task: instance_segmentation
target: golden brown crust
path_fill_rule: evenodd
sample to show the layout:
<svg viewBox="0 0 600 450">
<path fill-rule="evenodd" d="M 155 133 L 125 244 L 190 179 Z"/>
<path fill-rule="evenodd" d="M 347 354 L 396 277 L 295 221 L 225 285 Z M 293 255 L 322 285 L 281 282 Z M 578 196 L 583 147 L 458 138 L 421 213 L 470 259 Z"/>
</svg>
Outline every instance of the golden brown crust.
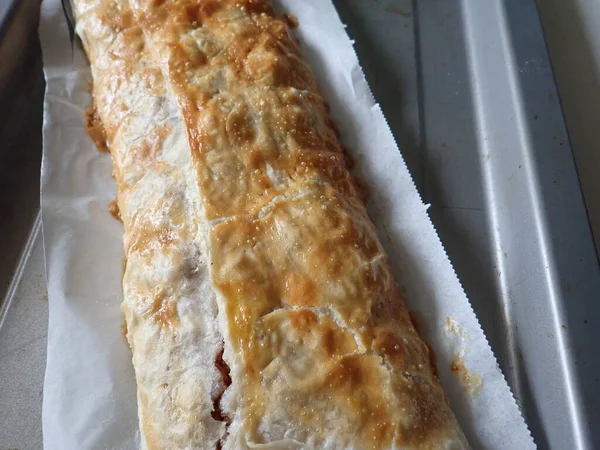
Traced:
<svg viewBox="0 0 600 450">
<path fill-rule="evenodd" d="M 294 22 L 277 16 L 267 0 L 77 0 L 78 25 L 92 63 L 95 80 L 94 94 L 115 165 L 128 262 L 124 280 L 126 318 L 138 384 L 142 428 L 148 448 L 205 448 L 246 449 L 262 443 L 270 448 L 335 449 L 401 449 L 468 448 L 429 362 L 429 351 L 418 337 L 400 297 L 385 256 L 363 203 L 363 193 L 347 171 L 348 161 L 313 76 L 289 28 Z M 170 374 L 172 362 L 192 378 Z"/>
</svg>

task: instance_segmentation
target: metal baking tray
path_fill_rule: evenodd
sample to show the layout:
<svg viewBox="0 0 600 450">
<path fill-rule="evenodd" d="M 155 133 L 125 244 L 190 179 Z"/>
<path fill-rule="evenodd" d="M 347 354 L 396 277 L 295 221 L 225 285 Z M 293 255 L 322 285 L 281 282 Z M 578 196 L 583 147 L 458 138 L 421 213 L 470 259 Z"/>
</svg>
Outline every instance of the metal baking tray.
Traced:
<svg viewBox="0 0 600 450">
<path fill-rule="evenodd" d="M 333 0 L 351 37 L 376 98 L 381 104 L 424 200 L 431 205 L 431 216 L 540 449 L 600 449 L 600 362 L 593 344 L 600 325 L 600 269 L 540 22 L 535 0 Z M 47 328 L 42 240 L 39 234 L 39 166 L 41 147 L 42 80 L 36 34 L 37 0 L 14 1 L 11 7 L 0 7 L 0 54 L 13 56 L 10 68 L 4 59 L 0 72 L 0 170 L 0 292 L 0 448 L 41 448 L 41 394 L 45 361 L 45 335 Z M 12 38 L 27 30 L 27 43 Z M 12 43 L 12 52 L 2 53 L 7 43 Z"/>
</svg>

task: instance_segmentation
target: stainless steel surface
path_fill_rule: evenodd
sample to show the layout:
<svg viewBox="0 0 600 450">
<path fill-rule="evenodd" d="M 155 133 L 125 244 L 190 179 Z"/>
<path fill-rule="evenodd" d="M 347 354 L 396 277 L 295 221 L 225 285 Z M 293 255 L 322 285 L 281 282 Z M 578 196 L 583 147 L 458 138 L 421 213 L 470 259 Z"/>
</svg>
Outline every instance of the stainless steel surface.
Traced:
<svg viewBox="0 0 600 450">
<path fill-rule="evenodd" d="M 22 269 L 10 298 L 11 304 L 0 332 L 0 450 L 16 449 L 25 450 L 42 448 L 41 416 L 43 383 L 46 354 L 46 345 L 48 318 L 48 306 L 44 273 L 44 260 L 42 239 L 39 227 L 36 227 L 31 237 L 30 246 L 26 246 Z"/>
<path fill-rule="evenodd" d="M 598 148 L 600 141 L 600 128 L 597 120 L 600 115 L 600 25 L 600 3 L 596 0 L 537 0 L 560 95 L 590 220 L 594 234 L 597 254 L 600 258 L 600 176 L 600 152 Z"/>
<path fill-rule="evenodd" d="M 575 168 L 534 0 L 333 0 L 356 43 L 356 49 L 376 98 L 380 101 L 425 201 L 432 204 L 431 215 L 540 448 L 560 449 L 600 449 L 599 410 L 599 363 L 592 344 L 599 327 L 600 274 Z M 0 332 L 0 448 L 41 449 L 40 417 L 47 307 L 45 303 L 41 241 L 38 237 L 10 289 L 11 303 Z M 11 93 L 29 108 L 8 127 L 15 144 L 0 148 L 0 160 L 15 158 L 0 164 L 0 184 L 12 179 L 10 187 L 0 190 L 0 232 L 15 239 L 3 241 L 0 281 L 6 286 L 22 252 L 37 213 L 37 178 L 31 175 L 39 165 L 40 83 L 21 79 L 20 90 Z"/>
<path fill-rule="evenodd" d="M 472 0 L 366 1 L 336 1 L 343 19 L 356 41 L 356 48 L 375 94 L 382 105 L 423 196 L 432 205 L 431 215 L 435 224 L 540 448 L 573 449 L 600 448 L 599 410 L 600 388 L 598 376 L 600 365 L 593 345 L 599 328 L 600 273 L 567 133 L 534 0 Z"/>
<path fill-rule="evenodd" d="M 594 351 L 593 332 L 598 326 L 596 298 L 600 298 L 600 277 L 574 165 L 534 4 L 521 1 L 493 2 L 495 6 L 464 0 L 457 20 L 463 24 L 465 45 L 453 63 L 464 59 L 469 73 L 465 102 L 473 106 L 465 123 L 453 123 L 451 118 L 467 108 L 457 99 L 449 109 L 430 108 L 434 117 L 426 123 L 443 123 L 437 138 L 442 139 L 448 129 L 462 125 L 461 139 L 470 134 L 472 143 L 456 142 L 463 149 L 457 152 L 465 158 L 460 167 L 463 176 L 477 181 L 460 183 L 460 187 L 453 189 L 447 168 L 454 158 L 445 151 L 434 151 L 432 162 L 442 175 L 433 180 L 444 190 L 430 191 L 439 206 L 460 206 L 475 209 L 449 214 L 448 208 L 432 212 L 481 321 L 520 402 L 536 439 L 541 447 L 566 448 L 593 448 L 599 444 L 598 429 L 590 425 L 597 419 L 597 407 L 591 403 L 600 393 L 596 374 L 600 368 Z M 475 245 L 473 220 L 487 224 L 480 236 L 476 254 L 485 256 L 493 265 L 473 264 L 465 245 Z M 460 246 L 459 237 L 466 232 L 469 240 Z M 434 141 L 427 148 L 439 149 L 438 142 Z"/>
<path fill-rule="evenodd" d="M 15 94 L 21 91 L 23 77 L 28 78 L 27 73 L 31 70 L 30 65 L 35 62 L 31 57 L 38 45 L 32 34 L 37 24 L 39 15 L 39 0 L 2 0 L 0 4 L 0 103 L 0 123 L 5 124 L 6 118 L 12 116 L 12 109 L 5 106 L 11 105 L 15 99 Z"/>
<path fill-rule="evenodd" d="M 39 48 L 36 31 L 39 2 L 32 0 L 22 0 L 18 2 L 3 2 L 0 8 L 0 167 L 0 273 L 0 450 L 41 448 L 41 403 L 46 351 L 47 317 L 48 310 L 44 274 L 43 247 L 37 219 L 39 214 L 39 178 L 41 155 L 41 137 L 43 84 Z"/>
<path fill-rule="evenodd" d="M 15 265 L 39 208 L 39 170 L 41 158 L 40 150 L 42 117 L 40 103 L 43 91 L 39 45 L 35 37 L 38 11 L 35 0 L 24 0 L 14 7 L 4 9 L 5 17 L 0 16 L 0 82 L 0 197 L 0 228 L 3 235 L 11 238 L 0 241 L 0 303 L 11 278 Z"/>
</svg>

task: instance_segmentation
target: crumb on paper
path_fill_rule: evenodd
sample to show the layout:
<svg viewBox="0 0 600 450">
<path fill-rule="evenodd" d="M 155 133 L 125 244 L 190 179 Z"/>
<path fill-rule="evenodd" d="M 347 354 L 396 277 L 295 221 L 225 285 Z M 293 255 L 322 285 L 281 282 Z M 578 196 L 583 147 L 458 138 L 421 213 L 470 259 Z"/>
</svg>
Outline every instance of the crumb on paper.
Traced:
<svg viewBox="0 0 600 450">
<path fill-rule="evenodd" d="M 466 366 L 462 355 L 456 355 L 452 361 L 450 365 L 450 370 L 458 377 L 462 384 L 465 391 L 473 394 L 477 394 L 481 391 L 482 383 L 482 379 L 480 375 L 472 373 Z"/>
<path fill-rule="evenodd" d="M 445 327 L 447 332 L 450 333 L 454 334 L 463 338 L 465 338 L 467 335 L 466 331 L 453 319 L 449 316 L 445 316 Z"/>
</svg>

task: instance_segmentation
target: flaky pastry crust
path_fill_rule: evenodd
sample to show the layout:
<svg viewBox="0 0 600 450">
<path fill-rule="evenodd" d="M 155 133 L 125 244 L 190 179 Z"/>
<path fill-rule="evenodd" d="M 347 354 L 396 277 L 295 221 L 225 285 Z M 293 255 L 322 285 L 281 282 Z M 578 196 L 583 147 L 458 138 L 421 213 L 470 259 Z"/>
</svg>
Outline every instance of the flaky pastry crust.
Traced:
<svg viewBox="0 0 600 450">
<path fill-rule="evenodd" d="M 345 155 L 316 82 L 285 17 L 278 17 L 268 0 L 74 0 L 78 32 L 89 57 L 94 79 L 95 116 L 101 120 L 114 165 L 126 258 L 123 305 L 137 382 L 140 422 L 145 446 L 150 449 L 464 449 L 468 447 L 432 368 L 427 346 L 419 339 L 393 279 L 388 262 L 348 168 Z"/>
</svg>

